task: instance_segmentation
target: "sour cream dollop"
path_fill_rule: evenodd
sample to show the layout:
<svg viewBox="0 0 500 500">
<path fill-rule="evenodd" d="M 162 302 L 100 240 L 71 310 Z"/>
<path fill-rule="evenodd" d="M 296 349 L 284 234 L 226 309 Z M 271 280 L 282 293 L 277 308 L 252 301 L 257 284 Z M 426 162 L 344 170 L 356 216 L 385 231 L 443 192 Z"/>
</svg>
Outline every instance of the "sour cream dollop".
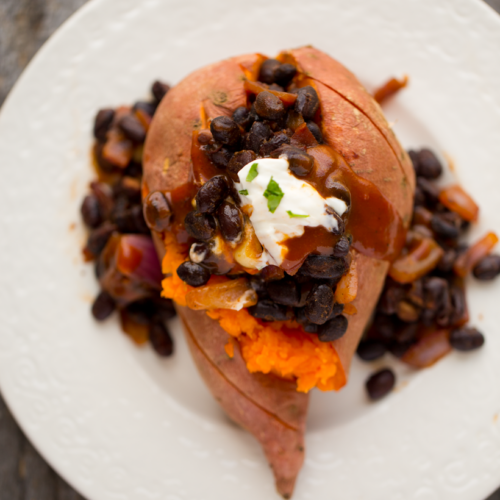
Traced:
<svg viewBox="0 0 500 500">
<path fill-rule="evenodd" d="M 242 200 L 242 206 L 247 208 L 256 235 L 265 250 L 258 267 L 263 267 L 268 264 L 281 265 L 286 255 L 287 249 L 283 242 L 288 239 L 303 236 L 305 227 L 323 226 L 328 230 L 333 231 L 338 228 L 338 223 L 335 217 L 327 212 L 328 206 L 341 216 L 348 208 L 344 201 L 335 197 L 323 198 L 318 191 L 305 181 L 294 176 L 290 171 L 287 159 L 283 158 L 265 158 L 253 161 L 244 166 L 238 173 L 239 181 L 236 185 Z M 275 188 L 275 183 L 271 183 L 271 178 L 278 186 L 283 195 L 273 213 L 269 206 L 269 188 Z M 268 197 L 265 196 L 267 190 Z"/>
</svg>

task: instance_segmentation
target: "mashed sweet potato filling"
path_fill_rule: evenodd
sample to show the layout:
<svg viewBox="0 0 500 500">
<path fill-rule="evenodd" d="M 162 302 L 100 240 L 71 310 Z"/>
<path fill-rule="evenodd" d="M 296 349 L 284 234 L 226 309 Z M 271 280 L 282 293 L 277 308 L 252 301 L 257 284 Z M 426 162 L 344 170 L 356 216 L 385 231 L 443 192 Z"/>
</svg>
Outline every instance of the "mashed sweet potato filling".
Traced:
<svg viewBox="0 0 500 500">
<path fill-rule="evenodd" d="M 284 378 L 296 379 L 298 392 L 306 392 L 315 387 L 323 391 L 338 390 L 345 385 L 346 378 L 337 353 L 332 343 L 320 342 L 316 335 L 306 333 L 295 321 L 265 323 L 251 316 L 245 308 L 238 311 L 226 309 L 207 310 L 207 315 L 218 322 L 225 331 L 239 342 L 242 355 L 250 372 L 272 373 Z M 166 252 L 162 264 L 162 271 L 167 276 L 162 283 L 162 296 L 173 300 L 180 305 L 186 306 L 186 295 L 192 288 L 180 279 L 176 272 L 177 267 L 186 260 L 186 253 L 180 248 L 171 235 L 167 234 L 165 241 Z M 228 280 L 223 276 L 212 276 L 207 285 Z"/>
</svg>

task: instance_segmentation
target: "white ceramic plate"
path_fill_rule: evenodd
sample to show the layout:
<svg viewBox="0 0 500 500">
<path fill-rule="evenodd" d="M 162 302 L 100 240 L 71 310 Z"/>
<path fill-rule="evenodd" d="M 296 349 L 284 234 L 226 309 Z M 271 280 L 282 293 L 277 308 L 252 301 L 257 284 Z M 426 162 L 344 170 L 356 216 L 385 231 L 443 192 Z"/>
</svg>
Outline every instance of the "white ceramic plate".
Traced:
<svg viewBox="0 0 500 500">
<path fill-rule="evenodd" d="M 177 351 L 173 359 L 161 360 L 148 348 L 136 349 L 121 332 L 115 319 L 98 326 L 88 312 L 97 288 L 91 268 L 82 263 L 80 250 L 85 237 L 77 208 L 92 174 L 89 165 L 92 119 L 98 107 L 130 102 L 146 93 L 149 83 L 158 77 L 174 83 L 200 65 L 239 53 L 259 51 L 273 55 L 281 49 L 311 43 L 343 61 L 371 89 L 393 75 L 410 74 L 411 84 L 385 110 L 406 147 L 427 145 L 454 157 L 458 179 L 481 204 L 482 218 L 471 239 L 490 229 L 500 232 L 500 18 L 478 0 L 306 0 L 205 1 L 201 0 L 92 0 L 49 41 L 21 78 L 2 110 L 0 121 L 0 215 L 1 219 L 0 380 L 2 391 L 22 427 L 50 463 L 90 500 L 276 499 L 272 476 L 256 441 L 226 419 L 201 382 L 190 359 L 177 323 L 173 324 Z M 472 322 L 485 332 L 488 343 L 481 351 L 467 355 L 452 354 L 433 368 L 413 374 L 395 362 L 400 379 L 396 392 L 378 404 L 368 404 L 363 391 L 363 379 L 376 367 L 354 362 L 349 388 L 339 394 L 314 393 L 308 426 L 307 459 L 297 485 L 295 499 L 480 500 L 500 485 L 500 349 L 498 296 L 500 284 L 469 283 Z M 394 362 L 386 358 L 375 366 Z"/>
</svg>

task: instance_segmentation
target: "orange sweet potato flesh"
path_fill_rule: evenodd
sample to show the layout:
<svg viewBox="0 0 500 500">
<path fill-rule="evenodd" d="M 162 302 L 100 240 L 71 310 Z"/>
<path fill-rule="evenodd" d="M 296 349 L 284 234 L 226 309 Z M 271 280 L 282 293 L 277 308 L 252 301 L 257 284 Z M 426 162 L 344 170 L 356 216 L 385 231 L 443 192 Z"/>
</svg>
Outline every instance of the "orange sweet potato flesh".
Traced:
<svg viewBox="0 0 500 500">
<path fill-rule="evenodd" d="M 304 435 L 308 396 L 295 391 L 293 383 L 270 375 L 250 374 L 237 347 L 233 359 L 229 358 L 224 348 L 230 336 L 202 311 L 194 311 L 178 306 L 178 311 L 186 327 L 186 337 L 198 369 L 212 393 L 229 416 L 259 440 L 274 472 L 278 491 L 286 498 L 290 497 L 304 457 Z M 287 56 L 294 60 L 299 70 L 316 89 L 320 98 L 323 134 L 327 143 L 344 156 L 355 172 L 376 184 L 386 198 L 392 202 L 405 222 L 410 220 L 415 180 L 409 159 L 390 129 L 379 107 L 354 76 L 339 63 L 320 51 L 307 47 L 288 52 Z M 192 132 L 200 123 L 200 110 L 202 106 L 208 119 L 231 114 L 238 106 L 247 105 L 242 66 L 249 67 L 261 56 L 255 53 L 215 63 L 194 72 L 170 91 L 159 106 L 149 130 L 144 153 L 144 191 L 170 190 L 187 182 L 189 175 Z M 358 292 L 353 304 L 358 313 L 349 317 L 349 326 L 345 335 L 334 343 L 347 381 L 350 363 L 362 334 L 380 294 L 389 264 L 357 253 Z M 163 245 L 158 235 L 154 235 L 159 253 L 163 254 Z"/>
</svg>

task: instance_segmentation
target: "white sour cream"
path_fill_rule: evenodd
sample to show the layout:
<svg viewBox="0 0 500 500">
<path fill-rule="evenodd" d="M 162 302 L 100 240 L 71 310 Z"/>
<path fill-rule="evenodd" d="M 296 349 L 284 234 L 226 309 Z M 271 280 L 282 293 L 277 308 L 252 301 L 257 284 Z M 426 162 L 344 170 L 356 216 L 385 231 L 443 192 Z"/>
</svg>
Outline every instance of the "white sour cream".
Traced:
<svg viewBox="0 0 500 500">
<path fill-rule="evenodd" d="M 284 260 L 287 250 L 283 243 L 286 239 L 303 236 L 305 227 L 324 226 L 327 230 L 332 231 L 338 229 L 338 223 L 334 216 L 327 213 L 327 207 L 332 209 L 341 216 L 347 209 L 346 203 L 342 200 L 335 197 L 324 198 L 308 183 L 294 176 L 288 169 L 289 165 L 285 158 L 265 158 L 255 160 L 242 168 L 238 174 L 240 182 L 236 184 L 242 200 L 242 207 L 247 206 L 251 212 L 250 219 L 257 237 L 265 251 L 261 261 L 279 266 Z M 273 214 L 269 209 L 268 200 L 264 195 L 272 177 L 279 186 L 284 195 Z M 253 180 L 247 181 L 247 177 L 252 167 L 256 162 L 258 174 Z M 294 217 L 290 215 L 303 215 L 308 217 Z"/>
</svg>

